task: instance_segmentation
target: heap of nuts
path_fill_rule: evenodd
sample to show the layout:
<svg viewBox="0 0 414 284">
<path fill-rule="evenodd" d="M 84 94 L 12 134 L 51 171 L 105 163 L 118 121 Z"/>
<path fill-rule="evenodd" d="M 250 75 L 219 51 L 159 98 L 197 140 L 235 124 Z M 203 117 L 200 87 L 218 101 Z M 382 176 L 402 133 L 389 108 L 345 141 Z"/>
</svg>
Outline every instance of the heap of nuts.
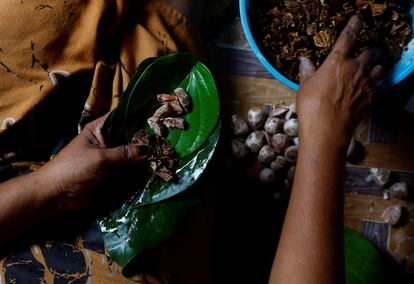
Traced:
<svg viewBox="0 0 414 284">
<path fill-rule="evenodd" d="M 248 111 L 247 116 L 247 123 L 240 117 L 234 114 L 231 118 L 231 123 L 230 127 L 234 136 L 231 142 L 231 147 L 234 158 L 239 160 L 249 156 L 256 155 L 258 161 L 261 165 L 261 169 L 259 175 L 259 180 L 265 184 L 270 184 L 276 182 L 276 177 L 281 175 L 285 177 L 285 186 L 291 187 L 295 171 L 295 166 L 298 153 L 298 147 L 299 143 L 298 134 L 298 122 L 296 114 L 296 104 L 289 105 L 291 106 L 279 105 L 266 105 L 264 109 L 258 108 L 253 108 Z"/>
<path fill-rule="evenodd" d="M 152 117 L 147 120 L 149 127 L 154 131 L 155 135 L 151 135 L 147 132 L 143 130 L 138 131 L 134 136 L 131 143 L 140 146 L 147 146 L 149 149 L 149 170 L 151 174 L 145 188 L 148 188 L 156 176 L 158 176 L 168 183 L 175 179 L 175 174 L 173 169 L 177 161 L 178 156 L 170 144 L 168 139 L 164 138 L 167 134 L 167 128 L 175 128 L 184 130 L 186 127 L 184 118 L 177 117 L 190 112 L 192 104 L 190 95 L 182 88 L 177 88 L 173 91 L 175 95 L 163 94 L 158 94 L 157 99 L 162 105 L 156 110 Z"/>
<path fill-rule="evenodd" d="M 391 176 L 392 172 L 387 169 L 375 168 L 371 168 L 369 174 L 365 180 L 368 182 L 373 182 L 384 189 L 383 194 L 384 200 L 399 199 L 404 199 L 408 198 L 409 194 L 409 187 L 407 183 L 403 182 L 399 182 L 391 183 Z M 401 204 L 395 203 L 384 210 L 381 216 L 383 220 L 393 226 L 400 224 L 400 221 L 404 208 Z"/>
<path fill-rule="evenodd" d="M 157 99 L 162 105 L 155 112 L 152 117 L 147 120 L 148 124 L 155 134 L 161 136 L 165 136 L 167 132 L 166 129 L 171 128 L 185 129 L 185 122 L 183 118 L 179 117 L 186 113 L 191 112 L 191 98 L 186 91 L 182 88 L 177 88 L 173 91 L 175 95 L 163 94 L 158 94 Z"/>
</svg>

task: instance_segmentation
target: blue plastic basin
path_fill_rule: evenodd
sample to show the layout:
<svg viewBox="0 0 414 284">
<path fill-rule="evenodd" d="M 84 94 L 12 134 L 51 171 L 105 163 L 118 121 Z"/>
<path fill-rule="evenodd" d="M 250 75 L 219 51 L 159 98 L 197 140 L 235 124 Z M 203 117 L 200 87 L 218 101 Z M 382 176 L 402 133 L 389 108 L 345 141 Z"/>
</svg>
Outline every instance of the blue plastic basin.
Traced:
<svg viewBox="0 0 414 284">
<path fill-rule="evenodd" d="M 240 0 L 239 4 L 240 8 L 240 15 L 243 28 L 248 41 L 254 53 L 263 66 L 278 80 L 285 85 L 295 90 L 299 90 L 299 85 L 287 78 L 275 69 L 268 61 L 262 53 L 255 41 L 250 28 L 250 17 L 249 13 L 250 5 L 250 0 Z M 389 70 L 380 84 L 380 89 L 384 91 L 397 84 L 407 77 L 414 69 L 414 38 L 408 43 L 408 49 L 404 51 L 400 60 L 394 65 L 393 69 Z M 414 6 L 411 10 L 411 14 L 414 19 Z M 414 31 L 414 21 L 412 24 Z"/>
</svg>

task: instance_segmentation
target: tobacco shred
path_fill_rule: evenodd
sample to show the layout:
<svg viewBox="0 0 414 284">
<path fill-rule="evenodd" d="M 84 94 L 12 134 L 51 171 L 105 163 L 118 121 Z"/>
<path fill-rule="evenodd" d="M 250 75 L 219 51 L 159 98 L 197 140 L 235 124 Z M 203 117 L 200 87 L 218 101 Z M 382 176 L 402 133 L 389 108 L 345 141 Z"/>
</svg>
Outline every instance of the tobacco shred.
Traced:
<svg viewBox="0 0 414 284">
<path fill-rule="evenodd" d="M 399 60 L 403 51 L 413 36 L 411 27 L 412 19 L 409 12 L 413 1 L 401 0 L 378 1 L 372 0 L 263 0 L 261 1 L 252 1 L 251 16 L 252 29 L 255 37 L 266 57 L 275 68 L 293 81 L 299 82 L 299 67 L 298 56 L 304 56 L 309 57 L 317 67 L 321 65 L 331 50 L 337 38 L 351 16 L 357 13 L 361 15 L 364 21 L 355 51 L 355 56 L 367 48 L 377 47 L 384 52 L 384 59 L 382 63 L 386 69 L 390 67 Z"/>
</svg>

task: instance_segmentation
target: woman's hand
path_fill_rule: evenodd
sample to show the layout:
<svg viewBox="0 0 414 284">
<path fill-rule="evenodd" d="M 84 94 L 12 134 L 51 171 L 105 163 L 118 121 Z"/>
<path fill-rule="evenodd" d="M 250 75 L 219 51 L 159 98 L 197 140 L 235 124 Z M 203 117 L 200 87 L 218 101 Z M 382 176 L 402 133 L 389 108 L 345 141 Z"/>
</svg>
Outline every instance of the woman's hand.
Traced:
<svg viewBox="0 0 414 284">
<path fill-rule="evenodd" d="M 45 165 L 36 173 L 39 179 L 44 183 L 52 183 L 53 186 L 44 186 L 45 192 L 45 198 L 49 198 L 58 195 L 59 210 L 64 212 L 71 211 L 78 211 L 87 207 L 91 202 L 93 197 L 92 193 L 92 189 L 96 186 L 109 174 L 114 170 L 121 167 L 128 166 L 135 167 L 144 164 L 149 151 L 148 147 L 144 146 L 128 145 L 115 148 L 106 148 L 105 142 L 101 133 L 101 129 L 107 116 L 107 115 L 88 124 L 79 135 L 68 144 L 61 152 Z"/>
<path fill-rule="evenodd" d="M 360 16 L 353 16 L 338 39 L 332 51 L 325 61 L 316 72 L 310 60 L 306 58 L 300 58 L 301 87 L 297 99 L 297 110 L 300 123 L 299 128 L 301 140 L 306 139 L 324 139 L 339 146 L 347 147 L 353 131 L 370 105 L 372 95 L 382 74 L 382 67 L 377 64 L 381 56 L 378 50 L 367 50 L 363 52 L 356 58 L 352 58 L 352 54 L 361 26 Z"/>
<path fill-rule="evenodd" d="M 61 213 L 68 213 L 85 209 L 93 202 L 93 188 L 99 188 L 99 183 L 114 170 L 124 167 L 136 167 L 145 163 L 149 150 L 146 146 L 127 145 L 114 148 L 106 148 L 101 132 L 106 115 L 91 123 L 56 156 L 37 171 L 10 180 L 0 184 L 0 230 L 7 234 L 0 234 L 0 246 L 6 243 L 36 224 Z"/>
<path fill-rule="evenodd" d="M 344 283 L 343 218 L 343 179 L 346 150 L 354 128 L 368 107 L 377 82 L 381 75 L 381 67 L 376 65 L 379 55 L 377 51 L 365 51 L 355 59 L 350 56 L 361 27 L 359 17 L 353 17 L 340 36 L 331 54 L 317 72 L 309 60 L 303 58 L 300 66 L 302 84 L 297 99 L 300 144 L 295 176 L 288 208 L 269 283 L 298 283 L 302 284 L 325 283 Z"/>
</svg>

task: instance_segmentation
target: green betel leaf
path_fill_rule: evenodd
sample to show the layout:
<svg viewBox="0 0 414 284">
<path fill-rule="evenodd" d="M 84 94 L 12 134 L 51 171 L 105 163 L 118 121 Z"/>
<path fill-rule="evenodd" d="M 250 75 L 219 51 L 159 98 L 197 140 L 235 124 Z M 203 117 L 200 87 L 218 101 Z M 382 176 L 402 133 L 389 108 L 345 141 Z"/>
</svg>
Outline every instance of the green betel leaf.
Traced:
<svg viewBox="0 0 414 284">
<path fill-rule="evenodd" d="M 158 178 L 145 190 L 136 185 L 137 196 L 126 203 L 120 208 L 98 222 L 108 251 L 112 259 L 124 267 L 138 254 L 154 247 L 172 234 L 178 221 L 184 213 L 194 207 L 198 199 L 183 197 L 187 195 L 180 195 L 196 182 L 206 168 L 214 153 L 220 134 L 219 112 L 220 108 L 218 95 L 214 80 L 208 69 L 201 62 L 196 62 L 190 54 L 182 54 L 178 53 L 156 58 L 148 59 L 138 66 L 137 71 L 121 98 L 119 105 L 108 117 L 103 127 L 103 134 L 109 146 L 116 146 L 129 143 L 136 132 L 144 128 L 148 130 L 147 120 L 160 105 L 156 99 L 156 95 L 162 93 L 172 93 L 175 88 L 180 87 L 184 88 L 192 98 L 192 111 L 183 116 L 189 128 L 185 130 L 174 129 L 170 131 L 168 138 L 172 146 L 180 156 L 176 170 L 177 181 L 173 183 L 168 183 Z"/>
<path fill-rule="evenodd" d="M 182 158 L 197 150 L 208 138 L 218 122 L 220 109 L 218 94 L 213 77 L 207 68 L 201 63 L 194 60 L 193 56 L 189 54 L 176 53 L 145 61 L 138 67 L 138 71 L 133 77 L 118 106 L 110 115 L 104 125 L 103 132 L 109 146 L 115 146 L 129 143 L 136 132 L 146 126 L 146 121 L 160 105 L 155 98 L 158 93 L 172 93 L 175 88 L 180 87 L 184 88 L 192 98 L 192 112 L 183 116 L 189 128 L 185 131 L 175 129 L 170 131 L 168 138 L 178 154 Z"/>
<path fill-rule="evenodd" d="M 169 183 L 159 179 L 155 180 L 148 188 L 144 190 L 140 196 L 133 204 L 133 206 L 141 206 L 154 203 L 159 202 L 174 196 L 184 191 L 192 185 L 201 175 L 206 168 L 213 155 L 218 142 L 221 128 L 220 123 L 201 149 L 187 156 L 179 161 L 179 165 L 176 170 L 176 174 L 178 179 L 176 183 Z"/>
<path fill-rule="evenodd" d="M 187 114 L 184 118 L 189 126 L 188 131 L 181 131 L 176 129 L 171 131 L 168 137 L 171 144 L 180 156 L 184 157 L 198 149 L 206 140 L 206 139 L 211 133 L 217 123 L 220 109 L 218 94 L 214 81 L 210 72 L 202 63 L 198 62 L 194 67 L 186 79 L 179 85 L 182 87 L 189 93 L 192 99 L 193 109 L 191 113 Z"/>
<path fill-rule="evenodd" d="M 346 283 L 349 284 L 379 284 L 384 282 L 384 267 L 378 252 L 372 244 L 355 231 L 349 228 L 345 227 L 344 230 L 345 256 L 345 261 Z"/>
<path fill-rule="evenodd" d="M 171 236 L 179 220 L 185 213 L 196 205 L 198 200 L 193 198 L 168 198 L 177 195 L 177 193 L 182 192 L 195 182 L 205 168 L 213 153 L 218 141 L 220 134 L 220 126 L 218 126 L 207 141 L 197 153 L 192 154 L 193 160 L 184 159 L 183 166 L 178 173 L 179 179 L 176 184 L 169 184 L 164 182 L 162 189 L 159 194 L 160 196 L 149 194 L 145 195 L 148 199 L 145 206 L 137 207 L 138 201 L 125 205 L 99 222 L 105 245 L 112 260 L 116 261 L 121 267 L 125 267 L 135 256 L 158 245 L 162 241 Z M 189 167 L 189 163 L 194 165 Z"/>
</svg>

